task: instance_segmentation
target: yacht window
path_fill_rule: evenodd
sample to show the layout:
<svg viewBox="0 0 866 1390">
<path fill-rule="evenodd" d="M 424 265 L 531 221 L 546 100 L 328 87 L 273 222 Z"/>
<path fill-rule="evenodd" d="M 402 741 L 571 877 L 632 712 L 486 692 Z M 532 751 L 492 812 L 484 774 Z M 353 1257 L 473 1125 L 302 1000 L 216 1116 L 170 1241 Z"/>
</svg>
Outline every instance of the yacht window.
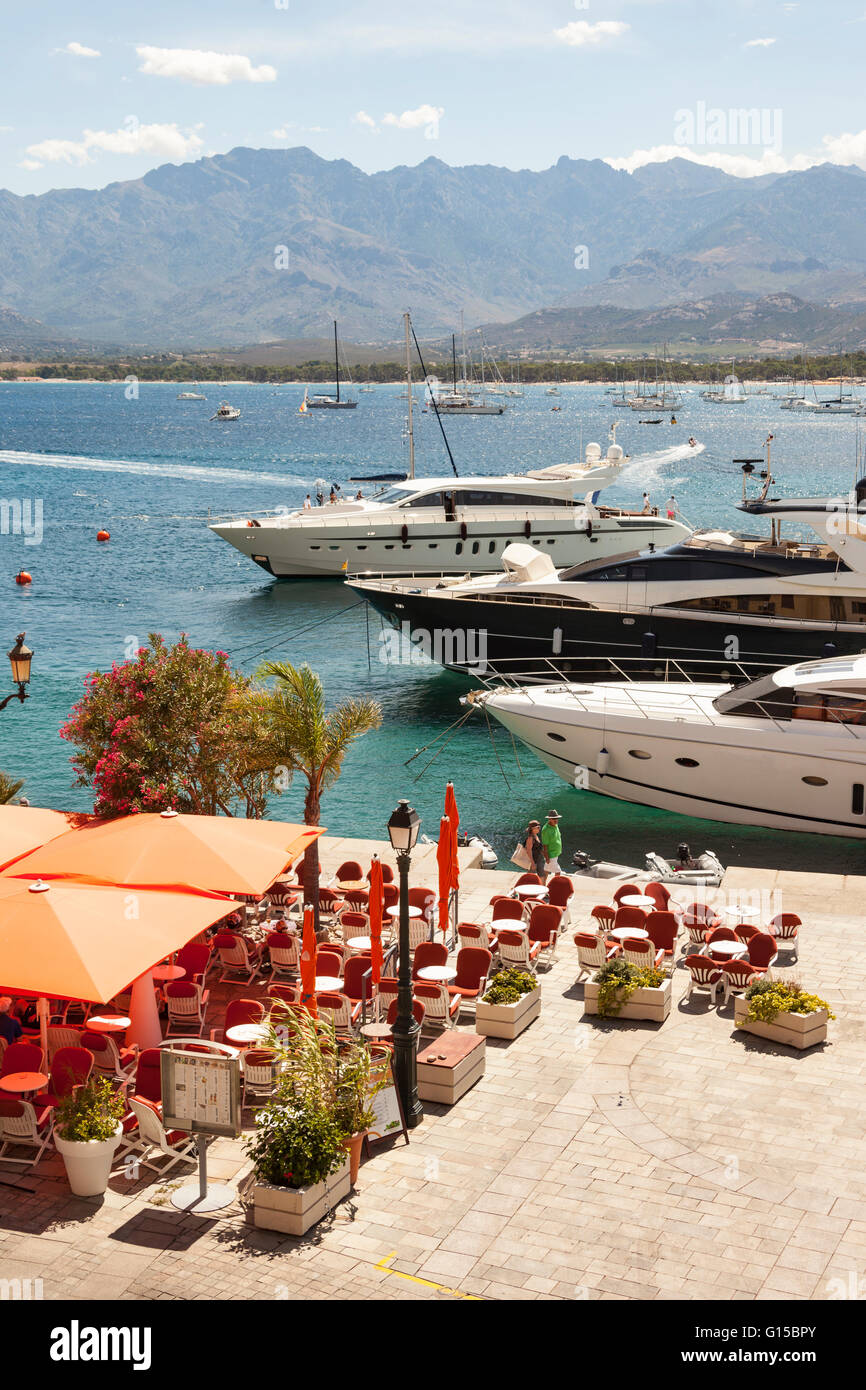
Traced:
<svg viewBox="0 0 866 1390">
<path fill-rule="evenodd" d="M 651 754 L 645 750 L 634 749 L 629 751 L 629 756 L 630 756 L 636 759 L 647 760 L 651 758 Z"/>
<path fill-rule="evenodd" d="M 321 547 L 317 544 L 313 544 L 315 545 L 310 545 L 310 550 L 318 551 Z"/>
<path fill-rule="evenodd" d="M 852 793 L 852 813 L 855 815 L 862 815 L 864 810 L 864 784 L 854 783 Z"/>
<path fill-rule="evenodd" d="M 356 548 L 360 551 L 362 550 L 366 550 L 367 547 L 366 544 L 358 544 Z"/>
<path fill-rule="evenodd" d="M 475 489 L 461 490 L 455 494 L 455 500 L 458 506 L 473 507 L 499 506 L 525 508 L 573 506 L 572 499 L 540 496 L 520 492 L 490 491 Z"/>
<path fill-rule="evenodd" d="M 678 765 L 687 768 L 694 768 L 700 766 L 699 762 L 693 759 L 685 757 L 680 757 L 675 760 Z"/>
<path fill-rule="evenodd" d="M 548 538 L 547 543 L 549 546 L 553 546 L 555 544 L 555 540 L 553 539 L 549 539 Z"/>
<path fill-rule="evenodd" d="M 824 786 L 828 785 L 827 779 L 817 776 L 813 776 L 805 776 L 801 779 L 804 784 L 811 786 Z"/>
<path fill-rule="evenodd" d="M 404 505 L 406 509 L 442 507 L 444 505 L 441 493 L 437 491 L 413 497 Z"/>
<path fill-rule="evenodd" d="M 455 554 L 459 556 L 462 554 L 463 548 L 463 542 L 457 542 L 455 548 Z"/>
<path fill-rule="evenodd" d="M 395 548 L 393 543 L 389 543 L 391 544 L 385 544 L 384 548 L 388 550 L 391 550 Z"/>
<path fill-rule="evenodd" d="M 328 546 L 329 550 L 336 551 L 340 549 L 340 545 L 332 544 Z"/>
<path fill-rule="evenodd" d="M 472 545 L 472 554 L 475 555 L 479 554 L 480 545 L 478 541 L 474 541 Z"/>
<path fill-rule="evenodd" d="M 436 542 L 429 542 L 428 544 L 428 548 L 438 548 L 438 543 Z"/>
<path fill-rule="evenodd" d="M 564 743 L 567 739 L 565 737 L 557 733 L 552 732 L 548 732 L 547 736 L 551 740 Z"/>
<path fill-rule="evenodd" d="M 496 542 L 493 540 L 491 540 L 488 545 L 488 551 L 491 555 L 495 552 L 496 546 Z"/>
</svg>

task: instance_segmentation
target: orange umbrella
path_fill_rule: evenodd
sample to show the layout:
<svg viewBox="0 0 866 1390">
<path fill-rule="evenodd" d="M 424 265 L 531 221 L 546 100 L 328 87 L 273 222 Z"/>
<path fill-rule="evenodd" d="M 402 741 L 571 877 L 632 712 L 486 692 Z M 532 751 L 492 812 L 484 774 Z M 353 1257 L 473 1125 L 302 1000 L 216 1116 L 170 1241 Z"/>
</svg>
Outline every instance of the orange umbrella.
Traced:
<svg viewBox="0 0 866 1390">
<path fill-rule="evenodd" d="M 378 856 L 372 856 L 369 878 L 369 895 L 368 906 L 370 929 L 372 968 L 372 984 L 374 988 L 378 986 L 380 980 L 383 961 L 382 938 L 382 924 L 384 901 L 382 866 Z"/>
<path fill-rule="evenodd" d="M 159 961 L 233 909 L 232 900 L 214 895 L 153 891 L 131 892 L 128 888 L 88 885 L 70 881 L 42 883 L 6 876 L 0 878 L 0 980 L 5 988 L 44 996 L 106 1002 Z"/>
<path fill-rule="evenodd" d="M 448 816 L 442 816 L 440 823 L 440 830 L 436 856 L 438 867 L 439 899 L 439 928 L 447 940 L 449 925 L 449 896 L 453 878 L 453 837 Z"/>
<path fill-rule="evenodd" d="M 445 814 L 449 820 L 452 842 L 452 865 L 451 888 L 456 891 L 459 887 L 459 864 L 458 849 L 459 815 L 453 783 L 449 782 L 446 786 L 445 801 Z"/>
<path fill-rule="evenodd" d="M 83 813 L 69 813 L 47 809 L 3 804 L 0 808 L 0 869 L 4 869 L 12 863 L 80 823 L 85 822 L 91 818 Z"/>
<path fill-rule="evenodd" d="M 315 914 L 312 906 L 304 910 L 302 941 L 300 961 L 301 1002 L 315 1018 L 317 1014 L 315 979 L 316 981 L 317 944 L 315 930 Z"/>
<path fill-rule="evenodd" d="M 96 821 L 62 835 L 22 859 L 14 867 L 15 874 L 28 877 L 60 878 L 142 887 L 190 889 L 255 895 L 262 893 L 324 830 L 320 827 L 242 818 L 188 815 L 169 812 L 135 814 L 110 821 Z"/>
</svg>

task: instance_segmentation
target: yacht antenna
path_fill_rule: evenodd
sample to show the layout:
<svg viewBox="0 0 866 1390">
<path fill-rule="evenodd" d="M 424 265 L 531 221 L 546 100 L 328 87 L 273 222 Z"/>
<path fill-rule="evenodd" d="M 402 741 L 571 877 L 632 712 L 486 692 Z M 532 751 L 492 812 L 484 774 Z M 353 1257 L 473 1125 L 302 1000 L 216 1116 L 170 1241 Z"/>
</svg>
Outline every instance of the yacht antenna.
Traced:
<svg viewBox="0 0 866 1390">
<path fill-rule="evenodd" d="M 455 477 L 460 477 L 456 467 L 435 397 L 435 393 L 430 392 L 430 401 L 433 406 L 449 459 Z M 414 328 L 410 321 L 409 325 L 425 381 L 430 381 Z"/>
<path fill-rule="evenodd" d="M 411 363 L 409 329 L 410 325 L 410 315 L 408 311 L 404 315 L 404 327 L 406 358 L 408 406 L 409 471 L 409 477 L 415 479 L 415 464 L 413 418 L 413 388 Z"/>
</svg>

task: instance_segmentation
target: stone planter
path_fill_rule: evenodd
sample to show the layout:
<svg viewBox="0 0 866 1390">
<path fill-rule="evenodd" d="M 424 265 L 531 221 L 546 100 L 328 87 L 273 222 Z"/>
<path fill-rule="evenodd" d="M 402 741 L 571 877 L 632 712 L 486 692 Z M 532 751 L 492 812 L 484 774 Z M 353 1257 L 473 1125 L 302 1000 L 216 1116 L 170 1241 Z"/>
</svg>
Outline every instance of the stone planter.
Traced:
<svg viewBox="0 0 866 1390">
<path fill-rule="evenodd" d="M 348 1157 L 343 1165 L 325 1181 L 305 1188 L 280 1187 L 257 1182 L 253 1186 L 254 1210 L 255 1227 L 301 1236 L 327 1215 L 335 1204 L 349 1195 L 351 1187 L 350 1165 Z"/>
<path fill-rule="evenodd" d="M 748 1020 L 749 1000 L 735 995 L 735 1025 L 741 1026 L 742 1030 L 763 1038 L 802 1050 L 827 1040 L 828 1011 L 822 1009 L 810 1014 L 782 1013 L 771 1023 Z"/>
<path fill-rule="evenodd" d="M 617 1014 L 607 1016 L 613 1021 L 620 1019 L 645 1020 L 661 1023 L 670 1015 L 672 999 L 672 981 L 668 977 L 658 988 L 637 988 Z M 585 985 L 584 1004 L 584 1014 L 597 1015 L 599 987 L 594 981 L 587 981 Z"/>
<path fill-rule="evenodd" d="M 537 987 L 522 996 L 517 1002 L 509 1004 L 491 1004 L 479 999 L 476 1006 L 475 1031 L 479 1034 L 507 1039 L 514 1039 L 530 1025 L 540 1014 L 541 1002 L 541 988 Z"/>
<path fill-rule="evenodd" d="M 64 1139 L 55 1131 L 54 1142 L 56 1149 L 63 1158 L 70 1187 L 74 1195 L 84 1197 L 102 1196 L 107 1188 L 114 1156 L 122 1136 L 122 1127 L 118 1126 L 115 1136 L 103 1141 L 74 1141 Z"/>
</svg>

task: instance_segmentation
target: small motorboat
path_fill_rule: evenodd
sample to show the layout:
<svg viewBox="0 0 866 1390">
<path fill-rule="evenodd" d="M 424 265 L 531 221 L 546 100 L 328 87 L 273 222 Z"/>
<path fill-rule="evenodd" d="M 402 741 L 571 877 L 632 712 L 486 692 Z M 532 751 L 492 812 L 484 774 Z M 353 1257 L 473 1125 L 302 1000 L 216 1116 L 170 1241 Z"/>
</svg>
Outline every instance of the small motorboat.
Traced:
<svg viewBox="0 0 866 1390">
<path fill-rule="evenodd" d="M 458 846 L 462 848 L 468 847 L 481 849 L 481 867 L 491 869 L 495 868 L 498 862 L 498 856 L 490 844 L 480 836 L 466 830 L 458 831 Z M 427 845 L 439 843 L 423 833 L 420 837 L 422 843 Z"/>
<path fill-rule="evenodd" d="M 610 861 L 595 860 L 585 851 L 579 850 L 574 852 L 573 863 L 576 873 L 592 878 L 632 880 L 639 882 L 651 881 L 708 887 L 720 885 L 725 872 L 724 866 L 713 851 L 707 850 L 697 857 L 693 857 L 688 844 L 680 844 L 675 860 L 669 861 L 653 851 L 646 852 L 644 870 Z"/>
<path fill-rule="evenodd" d="M 176 399 L 180 401 L 193 400 L 199 401 L 202 400 L 206 400 L 206 396 L 202 393 L 193 391 L 183 391 L 177 394 Z"/>
<path fill-rule="evenodd" d="M 231 406 L 226 401 L 222 401 L 218 409 L 211 418 L 211 420 L 230 421 L 238 420 L 241 414 L 240 410 Z"/>
</svg>

